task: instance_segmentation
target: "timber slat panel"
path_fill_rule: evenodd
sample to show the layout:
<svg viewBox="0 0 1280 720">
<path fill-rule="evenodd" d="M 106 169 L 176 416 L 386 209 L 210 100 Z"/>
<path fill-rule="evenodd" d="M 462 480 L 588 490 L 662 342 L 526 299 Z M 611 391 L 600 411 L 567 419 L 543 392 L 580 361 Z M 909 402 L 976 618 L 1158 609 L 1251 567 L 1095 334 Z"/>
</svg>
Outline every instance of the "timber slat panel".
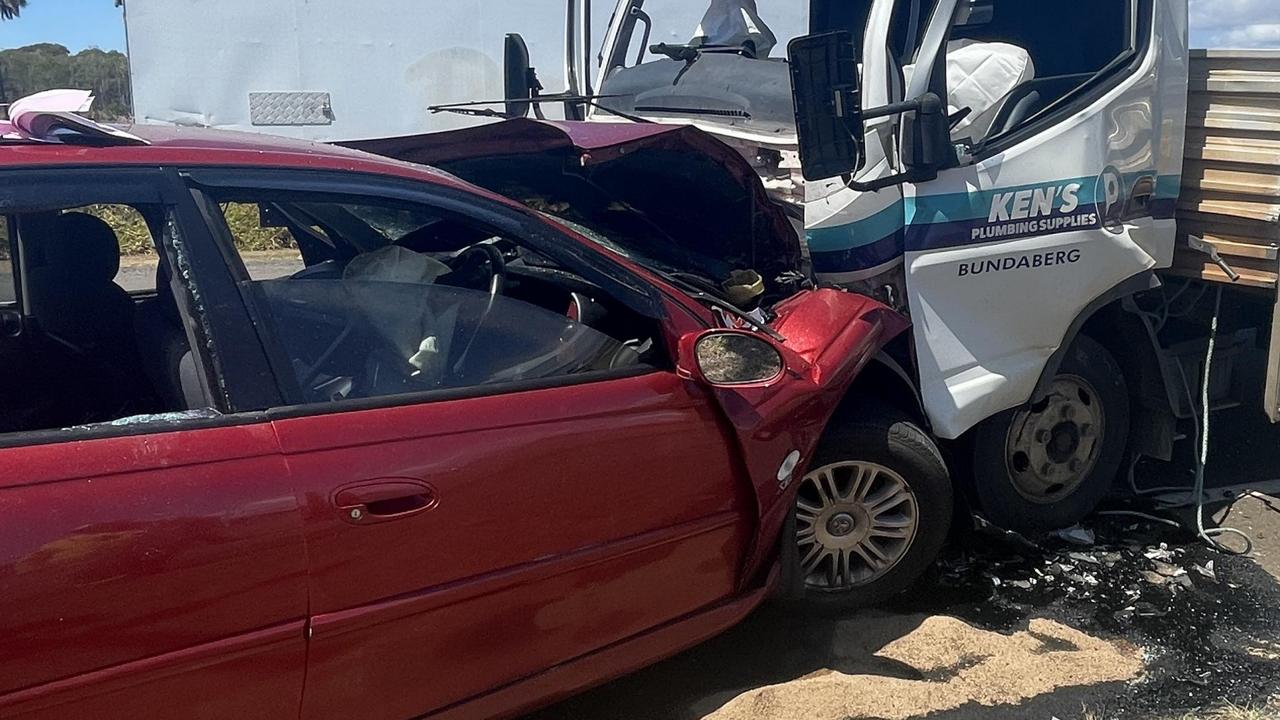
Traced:
<svg viewBox="0 0 1280 720">
<path fill-rule="evenodd" d="M 1225 282 L 1225 274 L 1202 254 L 1189 250 L 1184 243 L 1188 234 L 1206 239 L 1241 276 L 1240 285 L 1271 288 L 1277 285 L 1280 248 L 1280 51 L 1194 51 L 1192 55 L 1186 159 L 1178 208 L 1179 242 L 1172 271 L 1177 274 Z"/>
</svg>

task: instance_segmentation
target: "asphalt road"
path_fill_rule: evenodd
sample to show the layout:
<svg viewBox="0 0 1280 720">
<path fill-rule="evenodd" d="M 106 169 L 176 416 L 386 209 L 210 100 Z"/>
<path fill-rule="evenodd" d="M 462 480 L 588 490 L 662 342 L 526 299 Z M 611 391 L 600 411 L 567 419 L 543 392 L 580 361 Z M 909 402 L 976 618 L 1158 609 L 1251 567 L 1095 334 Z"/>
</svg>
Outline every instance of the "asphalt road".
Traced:
<svg viewBox="0 0 1280 720">
<path fill-rule="evenodd" d="M 265 280 L 288 276 L 302 268 L 302 261 L 294 252 L 284 251 L 243 252 L 242 257 L 251 278 L 258 280 Z M 122 259 L 120 270 L 115 280 L 116 284 L 129 292 L 146 291 L 155 289 L 156 270 L 158 259 L 153 256 L 133 256 Z"/>
</svg>

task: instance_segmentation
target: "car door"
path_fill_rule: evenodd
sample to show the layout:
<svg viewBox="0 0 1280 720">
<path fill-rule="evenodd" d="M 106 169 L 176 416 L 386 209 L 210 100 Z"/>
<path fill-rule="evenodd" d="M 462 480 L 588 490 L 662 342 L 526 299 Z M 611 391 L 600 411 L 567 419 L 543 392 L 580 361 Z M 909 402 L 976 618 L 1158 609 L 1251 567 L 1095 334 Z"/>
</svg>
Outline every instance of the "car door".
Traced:
<svg viewBox="0 0 1280 720">
<path fill-rule="evenodd" d="M 305 666 L 306 568 L 298 505 L 274 433 L 264 416 L 236 415 L 232 399 L 222 396 L 165 414 L 129 415 L 88 425 L 53 427 L 32 420 L 43 415 L 18 405 L 38 395 L 63 396 L 59 386 L 73 384 L 89 393 L 118 379 L 97 372 L 90 356 L 69 355 L 72 376 L 47 378 L 47 358 L 10 353 L 1 372 L 15 384 L 39 382 L 38 393 L 0 395 L 0 412 L 12 421 L 0 439 L 0 715 L 6 718 L 271 718 L 297 715 Z M 182 238 L 188 211 L 161 171 L 123 170 L 35 172 L 5 171 L 0 187 L 0 203 L 14 219 L 111 202 L 144 207 L 165 216 L 162 250 L 170 257 Z M 22 269 L 59 261 L 21 222 Z M 42 334 L 41 310 L 9 306 L 23 318 L 10 326 L 36 340 Z M 188 329 L 205 323 L 199 314 L 186 314 Z M 200 352 L 198 366 L 209 369 L 209 354 Z M 219 348 L 190 336 L 191 346 Z M 173 299 L 190 313 L 186 294 Z"/>
<path fill-rule="evenodd" d="M 327 261 L 313 248 L 287 278 L 274 279 L 246 248 L 253 234 L 233 217 L 220 229 L 246 262 L 242 283 L 280 368 L 286 397 L 302 391 L 306 398 L 272 411 L 273 423 L 300 495 L 310 563 L 310 643 L 303 718 L 406 718 L 447 707 L 715 604 L 734 593 L 752 519 L 748 485 L 737 475 L 731 439 L 702 391 L 665 365 L 408 393 L 372 388 L 372 372 L 358 380 L 354 398 L 352 377 L 310 381 L 312 368 L 347 353 L 340 340 L 352 325 L 394 326 L 403 311 L 447 289 L 431 284 L 362 283 L 351 276 L 352 260 L 341 281 L 320 279 Z M 568 244 L 528 217 L 468 193 L 433 191 L 431 185 L 224 171 L 191 173 L 215 213 L 255 204 L 254 217 L 295 213 L 282 203 L 331 219 L 337 206 L 386 219 L 394 215 L 383 203 L 394 203 L 398 213 L 431 214 L 442 208 L 515 241 Z M 468 346 L 470 361 L 501 362 L 504 349 L 540 340 L 551 314 L 500 298 L 486 337 Z M 327 332 L 339 339 L 309 356 L 299 347 Z M 608 287 L 622 285 L 588 267 L 577 269 Z M 311 391 L 338 388 L 334 402 L 316 402 Z M 414 338 L 416 363 L 436 345 Z M 380 353 L 372 341 L 354 353 L 366 360 Z M 310 232 L 294 224 L 303 246 Z"/>
<path fill-rule="evenodd" d="M 1042 23 L 1033 4 L 1003 0 L 990 4 L 991 14 L 965 14 L 967 3 L 939 2 L 928 33 L 945 41 L 930 50 L 948 53 L 947 83 L 923 70 L 916 73 L 909 94 L 948 88 L 953 112 L 965 112 L 962 89 L 971 94 L 984 69 L 1000 69 L 1008 80 L 1008 67 L 1020 67 L 1024 79 L 1008 89 L 996 82 L 998 102 L 984 114 L 995 119 L 986 133 L 957 132 L 952 139 L 968 147 L 969 157 L 931 181 L 906 184 L 906 274 L 923 398 L 937 434 L 954 439 L 985 418 L 1027 401 L 1054 353 L 1068 342 L 1087 312 L 1128 289 L 1152 269 L 1172 262 L 1186 104 L 1185 3 L 1137 1 L 1097 3 L 1095 16 L 1080 11 L 1051 28 Z M 918 67 L 933 67 L 927 58 Z"/>
</svg>

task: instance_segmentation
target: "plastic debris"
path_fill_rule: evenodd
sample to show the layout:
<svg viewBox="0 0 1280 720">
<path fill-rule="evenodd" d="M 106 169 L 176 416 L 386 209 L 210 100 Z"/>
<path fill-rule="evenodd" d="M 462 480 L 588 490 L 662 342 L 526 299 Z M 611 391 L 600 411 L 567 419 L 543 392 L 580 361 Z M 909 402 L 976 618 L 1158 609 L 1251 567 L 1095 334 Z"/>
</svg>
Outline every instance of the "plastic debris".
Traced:
<svg viewBox="0 0 1280 720">
<path fill-rule="evenodd" d="M 1156 560 L 1154 563 L 1154 568 L 1155 572 L 1162 576 L 1169 578 L 1176 578 L 1187 574 L 1185 569 L 1169 563 Z"/>
<path fill-rule="evenodd" d="M 1093 530 L 1077 525 L 1072 527 L 1061 529 L 1052 534 L 1059 539 L 1072 544 L 1082 546 L 1093 546 L 1096 542 L 1096 535 Z"/>
<path fill-rule="evenodd" d="M 1203 566 L 1197 564 L 1193 564 L 1194 569 L 1202 576 L 1213 582 L 1217 583 L 1217 578 L 1214 561 L 1210 560 Z"/>
</svg>

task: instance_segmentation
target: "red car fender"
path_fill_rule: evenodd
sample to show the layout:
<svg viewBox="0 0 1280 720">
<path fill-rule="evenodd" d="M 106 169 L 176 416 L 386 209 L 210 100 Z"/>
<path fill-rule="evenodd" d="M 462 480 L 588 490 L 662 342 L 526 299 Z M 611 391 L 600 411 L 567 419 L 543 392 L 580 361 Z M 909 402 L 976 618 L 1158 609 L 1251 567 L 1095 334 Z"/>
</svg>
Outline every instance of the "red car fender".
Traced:
<svg viewBox="0 0 1280 720">
<path fill-rule="evenodd" d="M 781 345 L 788 370 L 777 380 L 761 385 L 711 389 L 738 438 L 742 456 L 756 499 L 759 524 L 742 576 L 744 586 L 756 582 L 772 561 L 778 536 L 795 497 L 798 486 L 835 411 L 844 400 L 861 370 L 891 341 L 909 327 L 908 319 L 875 300 L 838 290 L 825 289 L 800 293 L 776 307 L 777 319 L 772 326 L 786 341 Z"/>
</svg>

